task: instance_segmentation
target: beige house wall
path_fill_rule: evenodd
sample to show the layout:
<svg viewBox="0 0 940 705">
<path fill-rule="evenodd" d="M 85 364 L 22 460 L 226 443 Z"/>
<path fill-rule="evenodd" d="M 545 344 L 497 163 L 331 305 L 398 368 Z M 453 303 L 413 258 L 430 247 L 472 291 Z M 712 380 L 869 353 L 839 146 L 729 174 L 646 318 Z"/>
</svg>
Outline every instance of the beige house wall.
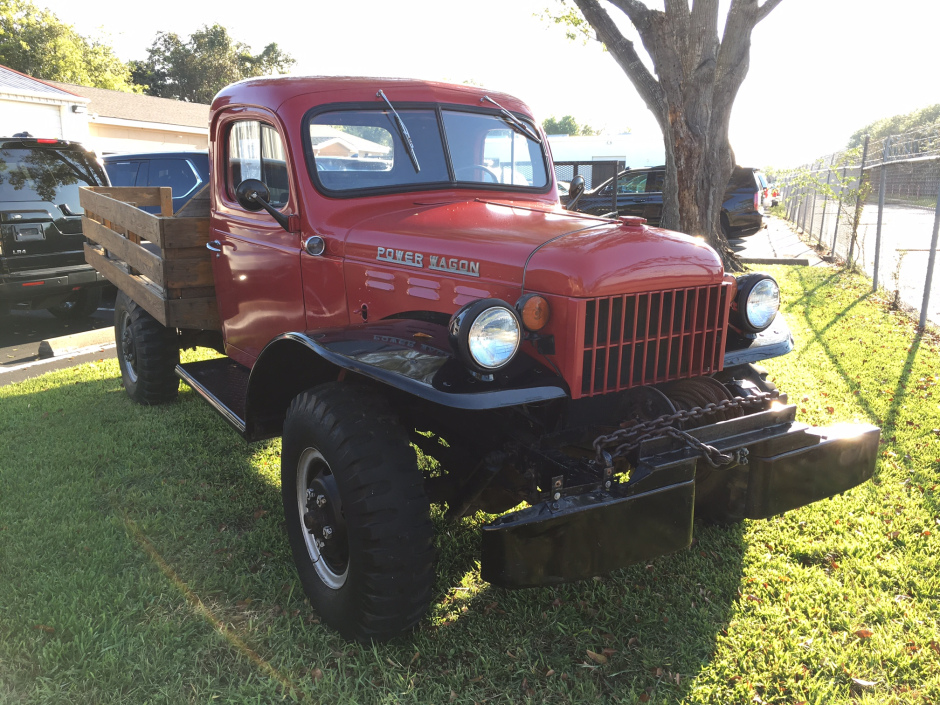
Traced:
<svg viewBox="0 0 940 705">
<path fill-rule="evenodd" d="M 208 134 L 174 131 L 170 125 L 166 130 L 125 126 L 107 125 L 90 121 L 88 125 L 90 135 L 89 144 L 100 154 L 158 151 L 208 149 Z"/>
</svg>

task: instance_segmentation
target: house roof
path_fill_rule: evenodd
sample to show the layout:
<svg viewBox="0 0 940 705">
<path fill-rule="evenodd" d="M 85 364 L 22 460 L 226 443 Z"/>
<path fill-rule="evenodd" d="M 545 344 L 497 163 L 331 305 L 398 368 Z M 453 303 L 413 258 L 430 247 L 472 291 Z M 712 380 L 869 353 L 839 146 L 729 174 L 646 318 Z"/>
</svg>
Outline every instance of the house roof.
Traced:
<svg viewBox="0 0 940 705">
<path fill-rule="evenodd" d="M 69 91 L 63 83 L 61 88 L 51 85 L 47 82 L 39 80 L 4 66 L 0 65 L 0 92 L 4 92 L 22 95 L 37 95 L 47 98 L 75 102 L 83 102 L 78 95 Z"/>
<path fill-rule="evenodd" d="M 312 146 L 319 149 L 325 148 L 329 144 L 336 142 L 344 144 L 353 152 L 369 152 L 381 154 L 386 154 L 390 151 L 388 147 L 380 144 L 334 128 L 328 125 L 310 124 L 309 129 Z"/>
<path fill-rule="evenodd" d="M 110 90 L 56 82 L 48 82 L 53 86 L 89 99 L 88 111 L 103 117 L 193 127 L 207 129 L 209 120 L 209 105 Z"/>
</svg>

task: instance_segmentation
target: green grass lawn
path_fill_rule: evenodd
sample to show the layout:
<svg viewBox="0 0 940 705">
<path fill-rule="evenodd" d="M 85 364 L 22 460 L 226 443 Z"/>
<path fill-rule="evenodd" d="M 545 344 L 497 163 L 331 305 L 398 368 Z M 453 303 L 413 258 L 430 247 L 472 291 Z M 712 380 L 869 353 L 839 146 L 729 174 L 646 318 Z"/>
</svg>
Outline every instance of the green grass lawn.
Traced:
<svg viewBox="0 0 940 705">
<path fill-rule="evenodd" d="M 866 281 L 830 269 L 776 268 L 798 349 L 765 365 L 809 424 L 862 420 L 883 426 L 883 443 L 875 479 L 845 495 L 769 520 L 722 528 L 698 527 L 691 548 L 601 579 L 554 588 L 508 592 L 480 582 L 475 521 L 451 525 L 436 517 L 440 551 L 439 574 L 432 611 L 414 635 L 374 648 L 345 643 L 323 625 L 303 599 L 287 548 L 279 500 L 279 440 L 249 447 L 186 386 L 174 405 L 146 409 L 133 404 L 122 391 L 116 361 L 97 362 L 0 389 L 0 703 L 115 703 L 248 702 L 469 703 L 478 702 L 937 703 L 940 699 L 940 395 L 935 393 L 940 361 L 935 343 L 917 335 L 912 322 L 870 298 Z"/>
</svg>

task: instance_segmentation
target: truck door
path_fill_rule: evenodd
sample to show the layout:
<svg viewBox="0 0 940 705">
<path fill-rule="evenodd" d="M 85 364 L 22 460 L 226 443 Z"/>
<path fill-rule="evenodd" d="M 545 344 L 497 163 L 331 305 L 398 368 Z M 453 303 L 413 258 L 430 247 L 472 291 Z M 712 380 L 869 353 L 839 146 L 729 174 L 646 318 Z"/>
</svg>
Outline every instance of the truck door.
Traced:
<svg viewBox="0 0 940 705">
<path fill-rule="evenodd" d="M 223 116 L 216 132 L 217 148 L 213 161 L 214 181 L 218 192 L 213 204 L 211 241 L 207 244 L 213 251 L 213 270 L 219 311 L 227 355 L 250 367 L 267 343 L 281 333 L 304 330 L 304 305 L 301 272 L 301 232 L 286 232 L 266 211 L 251 212 L 238 205 L 234 190 L 243 179 L 259 179 L 268 187 L 271 206 L 286 214 L 297 213 L 298 201 L 296 188 L 291 184 L 291 171 L 282 136 L 275 126 L 276 122 L 265 114 L 254 116 L 242 112 L 235 115 Z"/>
</svg>

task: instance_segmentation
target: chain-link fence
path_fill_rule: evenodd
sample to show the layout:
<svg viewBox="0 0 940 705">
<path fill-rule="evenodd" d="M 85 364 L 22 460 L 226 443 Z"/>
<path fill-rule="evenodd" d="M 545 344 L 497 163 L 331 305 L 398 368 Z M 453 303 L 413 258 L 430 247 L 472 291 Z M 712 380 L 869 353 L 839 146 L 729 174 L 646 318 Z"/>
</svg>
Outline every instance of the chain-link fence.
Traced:
<svg viewBox="0 0 940 705">
<path fill-rule="evenodd" d="M 940 219 L 940 127 L 939 123 L 908 133 L 864 141 L 859 147 L 831 154 L 785 175 L 778 184 L 787 217 L 836 258 L 855 263 L 872 277 L 874 290 L 883 287 L 900 303 L 921 309 L 921 327 L 929 319 L 940 324 L 940 286 L 933 275 Z"/>
<path fill-rule="evenodd" d="M 591 189 L 597 187 L 605 181 L 616 176 L 619 171 L 625 169 L 625 163 L 621 161 L 609 160 L 594 160 L 592 161 L 570 161 L 554 162 L 554 170 L 557 181 L 568 183 L 577 175 L 581 175 L 585 181 L 585 189 Z"/>
</svg>

